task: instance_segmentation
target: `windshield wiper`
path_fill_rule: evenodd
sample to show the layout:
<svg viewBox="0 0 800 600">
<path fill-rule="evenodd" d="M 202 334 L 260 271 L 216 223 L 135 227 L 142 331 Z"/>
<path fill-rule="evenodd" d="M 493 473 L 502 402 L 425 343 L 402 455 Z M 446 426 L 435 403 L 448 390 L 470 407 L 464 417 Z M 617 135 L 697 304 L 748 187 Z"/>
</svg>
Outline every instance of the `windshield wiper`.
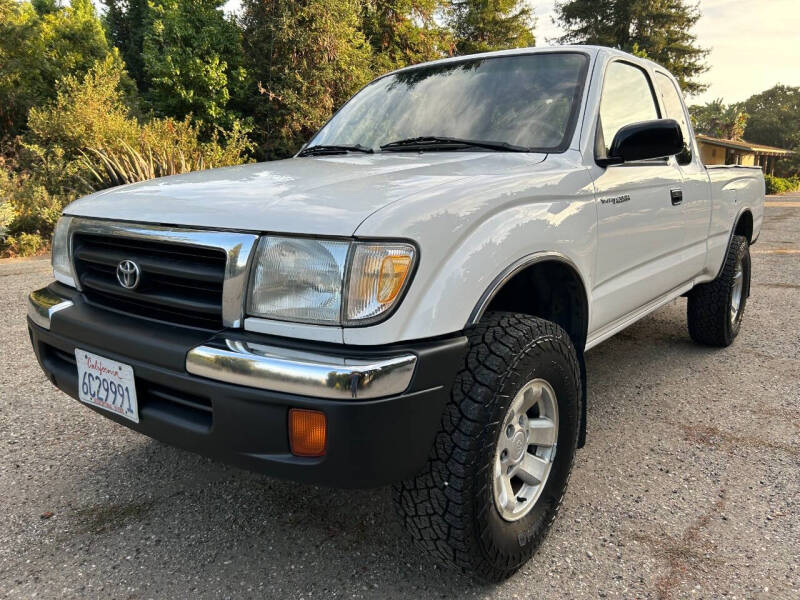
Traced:
<svg viewBox="0 0 800 600">
<path fill-rule="evenodd" d="M 349 152 L 360 152 L 370 154 L 374 153 L 374 149 L 357 144 L 352 145 L 316 145 L 305 148 L 298 153 L 299 157 L 308 156 L 341 154 Z"/>
<path fill-rule="evenodd" d="M 463 139 L 459 138 L 439 136 L 421 136 L 417 137 L 404 139 L 388 143 L 381 146 L 381 150 L 388 151 L 419 150 L 438 150 L 455 149 L 467 147 L 475 147 L 498 151 L 521 152 L 530 152 L 529 148 L 501 142 Z"/>
</svg>

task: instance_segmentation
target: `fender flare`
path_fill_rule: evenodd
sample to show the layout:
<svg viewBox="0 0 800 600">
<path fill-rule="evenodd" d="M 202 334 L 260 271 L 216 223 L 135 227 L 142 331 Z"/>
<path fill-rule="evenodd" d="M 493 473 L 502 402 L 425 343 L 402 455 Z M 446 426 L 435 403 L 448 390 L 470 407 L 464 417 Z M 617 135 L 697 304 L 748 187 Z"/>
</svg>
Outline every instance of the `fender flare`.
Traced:
<svg viewBox="0 0 800 600">
<path fill-rule="evenodd" d="M 572 269 L 578 276 L 584 289 L 584 308 L 586 312 L 588 324 L 590 315 L 590 307 L 588 289 L 586 282 L 575 262 L 563 254 L 555 251 L 539 251 L 524 256 L 507 267 L 496 276 L 485 290 L 472 310 L 466 323 L 465 327 L 477 324 L 482 317 L 492 300 L 503 287 L 510 280 L 521 271 L 534 264 L 546 261 L 555 261 L 564 263 Z"/>
<path fill-rule="evenodd" d="M 583 289 L 583 298 L 586 323 L 588 328 L 590 306 L 588 288 L 583 276 L 575 263 L 566 256 L 558 252 L 550 251 L 541 251 L 524 256 L 513 263 L 496 276 L 481 296 L 471 313 L 465 327 L 478 323 L 492 300 L 508 281 L 525 269 L 535 264 L 547 261 L 561 262 L 571 268 L 577 276 Z M 581 448 L 585 445 L 588 419 L 587 398 L 587 377 L 584 353 L 584 348 L 575 347 L 580 367 L 581 389 L 581 405 L 579 419 L 579 431 L 577 447 Z"/>
</svg>

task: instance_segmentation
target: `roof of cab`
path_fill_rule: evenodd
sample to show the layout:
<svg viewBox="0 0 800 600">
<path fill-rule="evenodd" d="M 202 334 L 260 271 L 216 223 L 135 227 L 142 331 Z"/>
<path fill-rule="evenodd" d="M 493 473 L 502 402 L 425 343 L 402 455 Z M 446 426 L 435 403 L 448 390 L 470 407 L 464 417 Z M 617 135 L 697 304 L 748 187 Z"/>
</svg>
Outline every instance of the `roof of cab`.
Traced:
<svg viewBox="0 0 800 600">
<path fill-rule="evenodd" d="M 529 54 L 570 51 L 575 52 L 582 52 L 588 54 L 593 58 L 603 54 L 610 56 L 616 56 L 623 57 L 630 61 L 648 65 L 652 68 L 658 68 L 664 70 L 662 66 L 649 59 L 639 57 L 624 51 L 609 47 L 592 45 L 562 45 L 558 46 L 534 47 L 526 47 L 450 57 L 408 66 L 385 74 L 383 76 L 427 66 L 451 63 L 477 58 L 488 58 Z"/>
</svg>

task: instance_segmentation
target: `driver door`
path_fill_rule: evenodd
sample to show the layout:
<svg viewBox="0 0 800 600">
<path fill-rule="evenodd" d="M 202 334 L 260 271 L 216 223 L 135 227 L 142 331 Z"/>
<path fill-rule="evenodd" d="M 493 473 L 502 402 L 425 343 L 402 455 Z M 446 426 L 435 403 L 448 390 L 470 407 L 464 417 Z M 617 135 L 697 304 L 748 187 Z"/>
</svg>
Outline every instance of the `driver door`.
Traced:
<svg viewBox="0 0 800 600">
<path fill-rule="evenodd" d="M 653 159 L 606 166 L 595 179 L 598 220 L 598 246 L 595 283 L 593 291 L 594 306 L 592 328 L 597 329 L 610 324 L 665 294 L 683 283 L 681 269 L 675 267 L 680 263 L 684 236 L 679 198 L 682 193 L 682 175 L 675 158 Z M 625 125 L 660 118 L 659 111 L 649 73 L 627 61 L 617 60 L 608 65 L 605 75 L 597 130 L 596 153 L 604 156 L 618 130 Z"/>
</svg>

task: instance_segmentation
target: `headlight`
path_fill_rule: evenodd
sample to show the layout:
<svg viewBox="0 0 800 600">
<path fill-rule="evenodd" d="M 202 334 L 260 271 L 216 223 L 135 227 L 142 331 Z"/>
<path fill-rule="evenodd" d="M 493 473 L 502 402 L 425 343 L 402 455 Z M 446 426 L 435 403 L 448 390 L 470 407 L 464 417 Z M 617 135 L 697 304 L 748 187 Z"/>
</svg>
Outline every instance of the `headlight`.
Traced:
<svg viewBox="0 0 800 600">
<path fill-rule="evenodd" d="M 327 241 L 298 238 L 264 237 L 260 240 L 253 274 L 248 313 L 275 319 L 312 323 L 338 323 L 340 319 L 343 278 L 349 243 L 344 241 Z"/>
<path fill-rule="evenodd" d="M 54 231 L 52 243 L 51 256 L 54 278 L 58 281 L 75 288 L 75 283 L 69 251 L 69 229 L 72 217 L 62 216 L 57 223 Z"/>
<path fill-rule="evenodd" d="M 415 247 L 405 243 L 370 243 L 285 237 L 265 236 L 260 240 L 251 278 L 247 307 L 248 315 L 288 321 L 332 325 L 358 325 L 380 320 L 398 302 L 408 282 L 415 259 Z"/>
</svg>

